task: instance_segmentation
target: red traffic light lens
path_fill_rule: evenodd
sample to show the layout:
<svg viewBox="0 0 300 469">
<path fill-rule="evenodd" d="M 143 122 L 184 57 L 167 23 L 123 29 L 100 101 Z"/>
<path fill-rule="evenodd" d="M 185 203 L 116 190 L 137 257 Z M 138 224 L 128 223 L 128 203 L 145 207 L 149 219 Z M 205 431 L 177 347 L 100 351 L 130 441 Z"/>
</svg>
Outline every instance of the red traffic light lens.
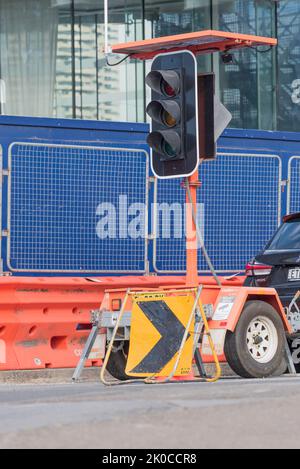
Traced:
<svg viewBox="0 0 300 469">
<path fill-rule="evenodd" d="M 165 95 L 169 97 L 173 97 L 176 96 L 176 91 L 165 81 L 163 81 L 162 84 L 162 90 Z"/>
</svg>

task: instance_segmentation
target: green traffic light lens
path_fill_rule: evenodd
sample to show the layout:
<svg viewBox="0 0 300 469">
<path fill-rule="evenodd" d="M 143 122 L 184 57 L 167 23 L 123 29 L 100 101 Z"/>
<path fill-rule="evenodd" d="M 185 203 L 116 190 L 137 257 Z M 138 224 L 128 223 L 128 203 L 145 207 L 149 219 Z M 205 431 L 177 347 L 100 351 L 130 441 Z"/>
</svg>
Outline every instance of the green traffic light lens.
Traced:
<svg viewBox="0 0 300 469">
<path fill-rule="evenodd" d="M 172 146 L 168 142 L 164 140 L 162 145 L 162 149 L 165 154 L 169 157 L 172 158 L 176 157 L 176 152 Z"/>
</svg>

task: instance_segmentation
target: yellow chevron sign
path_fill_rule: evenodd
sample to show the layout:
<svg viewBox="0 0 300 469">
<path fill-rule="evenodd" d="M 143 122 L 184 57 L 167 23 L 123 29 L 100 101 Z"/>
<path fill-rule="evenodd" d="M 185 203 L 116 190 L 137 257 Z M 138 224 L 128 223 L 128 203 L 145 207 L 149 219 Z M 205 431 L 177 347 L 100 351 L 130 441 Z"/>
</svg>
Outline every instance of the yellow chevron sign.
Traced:
<svg viewBox="0 0 300 469">
<path fill-rule="evenodd" d="M 180 348 L 184 333 L 191 315 L 195 301 L 195 296 L 191 293 L 181 293 L 179 292 L 172 296 L 168 293 L 136 294 L 133 299 L 129 353 L 126 369 L 126 374 L 130 376 L 141 377 L 148 377 L 152 376 L 163 377 L 169 376 L 174 368 L 178 352 Z M 193 319 L 190 329 L 188 338 L 185 345 L 176 371 L 174 376 L 184 376 L 190 373 L 192 365 L 194 320 Z"/>
</svg>

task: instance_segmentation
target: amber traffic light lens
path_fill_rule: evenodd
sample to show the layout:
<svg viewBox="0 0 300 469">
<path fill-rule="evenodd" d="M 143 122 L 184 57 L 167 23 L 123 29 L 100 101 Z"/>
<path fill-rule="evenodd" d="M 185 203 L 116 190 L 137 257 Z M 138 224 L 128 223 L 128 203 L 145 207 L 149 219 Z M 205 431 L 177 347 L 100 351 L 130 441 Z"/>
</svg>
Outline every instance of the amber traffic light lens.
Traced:
<svg viewBox="0 0 300 469">
<path fill-rule="evenodd" d="M 163 111 L 162 115 L 162 119 L 164 123 L 164 124 L 171 128 L 172 127 L 174 127 L 177 123 L 175 118 L 169 112 L 165 111 Z"/>
</svg>

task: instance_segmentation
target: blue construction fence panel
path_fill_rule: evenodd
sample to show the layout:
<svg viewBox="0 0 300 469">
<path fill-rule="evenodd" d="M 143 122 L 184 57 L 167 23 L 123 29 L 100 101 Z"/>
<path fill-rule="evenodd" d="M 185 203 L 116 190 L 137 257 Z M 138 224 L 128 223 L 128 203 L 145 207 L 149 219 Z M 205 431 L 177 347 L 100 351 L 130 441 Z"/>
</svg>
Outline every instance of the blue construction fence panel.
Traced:
<svg viewBox="0 0 300 469">
<path fill-rule="evenodd" d="M 186 267 L 184 222 L 185 214 L 185 193 L 181 180 L 155 181 L 149 173 L 149 149 L 145 141 L 149 128 L 145 124 L 44 119 L 0 116 L 0 139 L 2 176 L 1 247 L 2 272 L 14 275 L 114 275 L 139 274 L 148 272 L 163 274 L 184 272 Z M 218 142 L 218 155 L 217 160 L 201 164 L 199 178 L 202 184 L 198 192 L 198 208 L 199 220 L 205 244 L 217 270 L 221 272 L 242 272 L 246 263 L 264 246 L 279 224 L 283 215 L 300 210 L 300 134 L 227 129 Z M 137 237 L 128 235 L 128 225 L 133 218 L 130 214 L 126 217 L 120 215 L 120 206 L 125 203 L 127 207 L 145 207 L 144 216 L 139 218 L 143 235 Z M 201 253 L 199 259 L 199 271 L 206 272 L 207 267 Z M 113 214 L 114 224 L 105 221 L 108 214 Z"/>
<path fill-rule="evenodd" d="M 145 126 L 62 120 L 0 117 L 0 142 L 2 150 L 3 183 L 2 194 L 2 251 L 3 271 L 16 275 L 29 274 L 72 275 L 142 273 L 146 272 L 147 248 L 146 237 L 135 238 L 126 236 L 126 224 L 117 214 L 119 203 L 125 200 L 128 206 L 138 203 L 148 206 L 149 151 L 145 143 Z M 110 217 L 105 226 L 108 213 Z M 145 233 L 147 228 L 145 219 Z"/>
<path fill-rule="evenodd" d="M 289 159 L 288 176 L 288 193 L 287 200 L 288 198 L 287 209 L 287 213 L 291 213 L 300 212 L 300 150 L 298 154 Z"/>
<path fill-rule="evenodd" d="M 277 156 L 231 153 L 220 153 L 215 161 L 202 164 L 199 170 L 199 178 L 202 183 L 201 187 L 198 191 L 198 205 L 199 223 L 202 228 L 202 234 L 205 245 L 214 265 L 218 271 L 223 272 L 242 270 L 245 266 L 245 261 L 249 260 L 258 249 L 262 247 L 275 231 L 280 220 L 281 164 L 281 159 Z M 175 270 L 179 272 L 186 271 L 186 238 L 172 227 L 174 239 L 171 244 L 164 233 L 168 234 L 164 227 L 167 217 L 161 209 L 158 215 L 157 228 L 155 266 L 156 270 L 168 272 Z M 176 180 L 158 182 L 157 194 L 158 204 L 172 201 L 174 210 L 172 214 L 174 224 L 177 211 L 174 203 L 184 207 L 185 192 Z M 198 264 L 199 271 L 205 271 L 208 267 L 200 249 Z"/>
</svg>

